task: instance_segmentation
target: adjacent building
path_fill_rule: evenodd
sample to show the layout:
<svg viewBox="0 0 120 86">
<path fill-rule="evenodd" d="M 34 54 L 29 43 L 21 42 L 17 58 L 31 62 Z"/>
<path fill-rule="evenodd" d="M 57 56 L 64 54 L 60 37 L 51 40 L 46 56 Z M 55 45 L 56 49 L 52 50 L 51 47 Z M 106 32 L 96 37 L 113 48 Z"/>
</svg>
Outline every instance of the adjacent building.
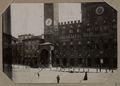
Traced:
<svg viewBox="0 0 120 86">
<path fill-rule="evenodd" d="M 27 65 L 30 66 L 36 65 L 36 67 L 38 63 L 37 59 L 39 58 L 39 53 L 38 49 L 40 44 L 44 42 L 44 40 L 40 37 L 42 36 L 36 36 L 29 34 L 22 34 L 24 35 L 19 35 L 17 39 L 18 41 L 12 46 L 13 52 L 12 52 L 14 56 L 13 57 L 13 64 Z"/>
</svg>

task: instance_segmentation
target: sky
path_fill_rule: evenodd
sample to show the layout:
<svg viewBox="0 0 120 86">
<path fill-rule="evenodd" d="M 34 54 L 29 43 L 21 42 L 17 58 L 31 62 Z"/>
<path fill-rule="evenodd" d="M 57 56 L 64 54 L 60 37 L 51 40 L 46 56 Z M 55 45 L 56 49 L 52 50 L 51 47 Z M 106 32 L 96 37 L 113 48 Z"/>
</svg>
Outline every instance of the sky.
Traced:
<svg viewBox="0 0 120 86">
<path fill-rule="evenodd" d="M 35 35 L 40 35 L 44 33 L 44 7 L 43 3 L 20 3 L 16 4 L 16 3 L 11 5 L 11 30 L 12 34 L 14 37 L 18 37 L 18 35 L 25 34 L 30 34 L 28 33 Z M 79 3 L 59 3 L 58 6 L 59 18 L 59 22 L 69 21 L 76 20 L 81 20 L 81 4 Z"/>
</svg>

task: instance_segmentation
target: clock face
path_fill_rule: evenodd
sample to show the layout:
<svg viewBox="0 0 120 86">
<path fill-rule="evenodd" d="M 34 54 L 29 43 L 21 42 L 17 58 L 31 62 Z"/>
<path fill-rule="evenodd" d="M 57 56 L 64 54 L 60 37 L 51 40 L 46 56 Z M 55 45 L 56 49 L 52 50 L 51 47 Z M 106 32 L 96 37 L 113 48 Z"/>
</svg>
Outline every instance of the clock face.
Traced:
<svg viewBox="0 0 120 86">
<path fill-rule="evenodd" d="M 96 14 L 99 15 L 103 14 L 104 10 L 104 7 L 100 6 L 96 8 Z"/>
<path fill-rule="evenodd" d="M 44 23 L 48 26 L 52 25 L 52 20 L 53 19 L 49 18 L 45 20 L 47 21 Z"/>
</svg>

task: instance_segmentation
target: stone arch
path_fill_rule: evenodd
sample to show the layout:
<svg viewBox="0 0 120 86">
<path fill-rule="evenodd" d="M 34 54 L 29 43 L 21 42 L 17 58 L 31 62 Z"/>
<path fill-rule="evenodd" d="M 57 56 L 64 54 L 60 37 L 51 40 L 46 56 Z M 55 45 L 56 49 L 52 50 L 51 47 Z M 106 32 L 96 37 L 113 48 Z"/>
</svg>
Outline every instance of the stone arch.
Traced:
<svg viewBox="0 0 120 86">
<path fill-rule="evenodd" d="M 49 64 L 49 50 L 45 49 L 42 49 L 40 53 L 40 57 L 38 58 L 40 58 L 40 62 L 41 66 L 47 67 Z"/>
</svg>

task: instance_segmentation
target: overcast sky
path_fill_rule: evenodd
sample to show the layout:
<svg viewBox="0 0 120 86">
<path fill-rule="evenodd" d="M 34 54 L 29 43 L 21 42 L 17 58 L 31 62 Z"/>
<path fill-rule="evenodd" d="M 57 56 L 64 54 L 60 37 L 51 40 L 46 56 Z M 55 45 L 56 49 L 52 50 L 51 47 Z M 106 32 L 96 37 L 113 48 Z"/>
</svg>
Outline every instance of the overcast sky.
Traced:
<svg viewBox="0 0 120 86">
<path fill-rule="evenodd" d="M 12 4 L 11 7 L 11 25 L 12 35 L 16 37 L 19 35 L 24 34 L 28 34 L 30 33 L 34 35 L 40 35 L 44 33 L 44 16 L 43 9 L 44 11 L 43 4 L 41 3 L 31 3 L 27 4 L 24 3 L 20 4 Z M 74 20 L 81 20 L 81 4 L 79 3 L 60 3 L 58 9 L 59 7 L 58 11 L 59 9 L 58 13 L 59 11 L 59 22 L 69 21 Z"/>
</svg>

